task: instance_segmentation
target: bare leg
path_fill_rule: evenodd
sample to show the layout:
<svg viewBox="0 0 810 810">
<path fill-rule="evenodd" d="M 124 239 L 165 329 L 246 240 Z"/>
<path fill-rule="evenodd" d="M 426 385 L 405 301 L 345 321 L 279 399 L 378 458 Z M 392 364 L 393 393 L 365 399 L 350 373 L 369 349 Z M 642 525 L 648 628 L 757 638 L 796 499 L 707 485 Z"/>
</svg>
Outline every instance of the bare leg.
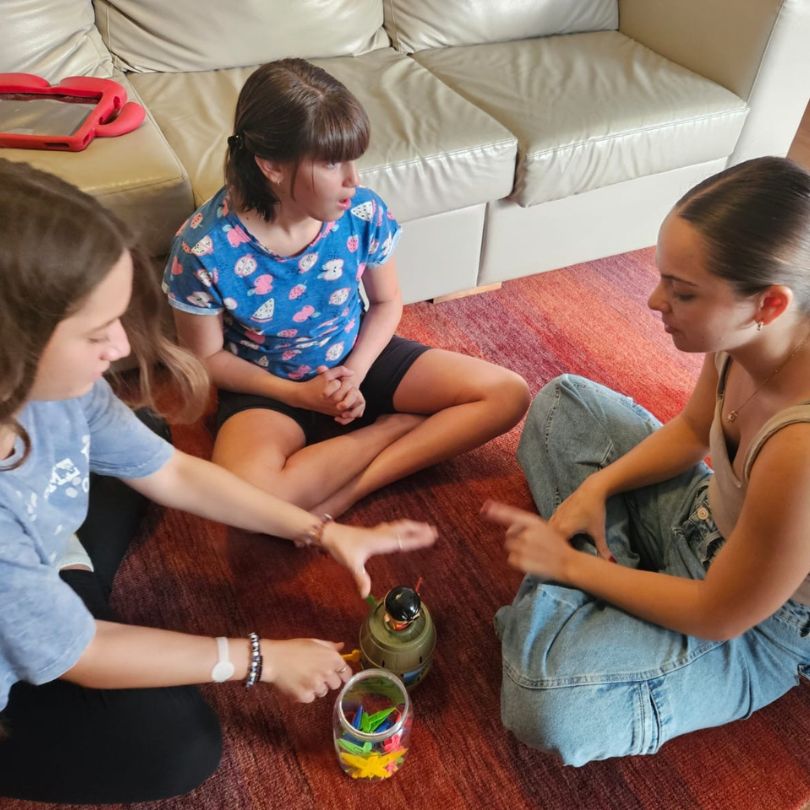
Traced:
<svg viewBox="0 0 810 810">
<path fill-rule="evenodd" d="M 307 509 L 311 509 L 343 486 L 369 464 L 383 449 L 419 424 L 425 417 L 408 414 L 393 414 L 378 419 L 374 424 L 328 440 L 307 446 L 302 428 L 289 417 L 269 410 L 251 409 L 237 414 L 226 421 L 217 435 L 212 457 L 214 462 L 267 492 Z"/>
<path fill-rule="evenodd" d="M 428 418 L 385 448 L 341 489 L 321 502 L 317 508 L 338 516 L 370 492 L 423 468 L 478 446 L 512 428 L 524 415 L 530 402 L 528 387 L 520 375 L 477 358 L 436 349 L 432 349 L 419 357 L 403 379 L 394 395 L 394 406 L 401 412 L 427 414 Z"/>
</svg>

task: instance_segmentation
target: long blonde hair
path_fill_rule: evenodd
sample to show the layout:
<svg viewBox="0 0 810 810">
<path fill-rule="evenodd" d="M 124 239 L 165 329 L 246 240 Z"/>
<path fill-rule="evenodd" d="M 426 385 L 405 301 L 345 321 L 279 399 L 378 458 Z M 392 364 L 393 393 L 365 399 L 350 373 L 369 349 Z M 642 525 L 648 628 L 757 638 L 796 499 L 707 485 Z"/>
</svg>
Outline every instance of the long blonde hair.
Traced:
<svg viewBox="0 0 810 810">
<path fill-rule="evenodd" d="M 0 159 L 0 427 L 10 428 L 24 441 L 25 451 L 15 466 L 21 464 L 30 449 L 30 439 L 14 417 L 29 396 L 41 354 L 58 324 L 78 310 L 88 295 L 103 280 L 126 250 L 131 253 L 134 269 L 132 302 L 122 320 L 140 371 L 139 384 L 131 399 L 134 406 L 146 405 L 174 419 L 194 419 L 205 406 L 209 389 L 208 377 L 200 363 L 188 352 L 173 344 L 163 333 L 159 314 L 164 301 L 153 269 L 128 227 L 94 198 L 61 179 L 25 164 Z M 167 409 L 156 401 L 155 374 L 159 366 L 164 370 L 161 389 L 174 395 L 161 396 L 161 404 L 171 399 L 173 406 Z"/>
</svg>

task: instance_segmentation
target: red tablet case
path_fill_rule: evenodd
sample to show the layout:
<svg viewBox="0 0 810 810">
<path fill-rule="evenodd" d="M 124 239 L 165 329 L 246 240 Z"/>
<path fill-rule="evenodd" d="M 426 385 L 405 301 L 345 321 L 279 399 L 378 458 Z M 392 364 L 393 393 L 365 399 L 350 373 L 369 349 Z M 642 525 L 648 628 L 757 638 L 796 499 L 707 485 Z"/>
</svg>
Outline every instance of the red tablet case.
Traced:
<svg viewBox="0 0 810 810">
<path fill-rule="evenodd" d="M 127 99 L 126 90 L 117 82 L 108 79 L 88 77 L 67 77 L 55 85 L 51 85 L 43 78 L 33 74 L 19 73 L 0 73 L 0 98 L 49 98 L 56 101 L 80 103 L 89 107 L 89 112 L 74 131 L 68 134 L 46 134 L 7 132 L 0 131 L 0 147 L 73 151 L 81 151 L 87 147 L 94 137 L 115 137 L 137 129 L 144 120 L 145 112 L 142 106 Z"/>
</svg>

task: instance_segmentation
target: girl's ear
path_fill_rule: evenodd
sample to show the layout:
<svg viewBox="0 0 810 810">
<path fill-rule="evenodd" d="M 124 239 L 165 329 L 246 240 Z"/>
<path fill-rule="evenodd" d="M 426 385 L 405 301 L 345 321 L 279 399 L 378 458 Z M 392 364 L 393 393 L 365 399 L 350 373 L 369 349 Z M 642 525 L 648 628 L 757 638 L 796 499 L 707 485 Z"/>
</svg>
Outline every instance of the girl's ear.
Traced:
<svg viewBox="0 0 810 810">
<path fill-rule="evenodd" d="M 276 184 L 280 183 L 284 175 L 282 164 L 275 161 L 255 156 L 254 159 L 261 172 L 271 183 Z"/>
<path fill-rule="evenodd" d="M 792 290 L 788 287 L 783 285 L 773 285 L 764 292 L 760 294 L 760 302 L 756 319 L 767 325 L 777 318 L 788 309 L 794 297 Z"/>
</svg>

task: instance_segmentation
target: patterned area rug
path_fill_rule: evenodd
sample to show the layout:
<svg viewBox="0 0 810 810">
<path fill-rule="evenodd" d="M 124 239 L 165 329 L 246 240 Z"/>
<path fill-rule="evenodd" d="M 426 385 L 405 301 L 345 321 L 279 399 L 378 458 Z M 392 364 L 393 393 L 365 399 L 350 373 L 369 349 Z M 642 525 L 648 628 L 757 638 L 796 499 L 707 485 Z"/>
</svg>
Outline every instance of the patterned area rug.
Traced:
<svg viewBox="0 0 810 810">
<path fill-rule="evenodd" d="M 433 670 L 413 694 L 415 717 L 410 753 L 399 774 L 382 784 L 358 784 L 339 771 L 331 738 L 332 697 L 304 707 L 290 704 L 268 687 L 246 692 L 240 685 L 206 686 L 203 690 L 222 718 L 226 743 L 221 769 L 206 783 L 186 797 L 140 807 L 157 810 L 227 810 L 386 808 L 592 810 L 796 810 L 810 799 L 810 688 L 805 684 L 749 719 L 671 741 L 656 755 L 595 763 L 579 769 L 562 767 L 554 757 L 526 748 L 504 731 L 499 722 L 500 659 L 491 619 L 498 606 L 510 602 L 521 577 L 506 565 L 499 530 L 480 521 L 477 511 L 488 496 L 531 509 L 531 500 L 514 458 L 520 427 L 486 446 L 372 495 L 345 518 L 362 525 L 400 516 L 431 520 L 442 534 L 434 550 L 370 561 L 375 594 L 424 578 L 422 594 L 436 621 L 439 639 Z M 645 250 L 505 284 L 500 291 L 436 305 L 425 303 L 407 307 L 400 334 L 506 364 L 528 379 L 533 393 L 561 371 L 583 374 L 626 392 L 665 421 L 683 405 L 701 358 L 679 355 L 645 302 L 656 281 L 653 250 Z M 125 620 L 207 634 L 242 634 L 254 629 L 269 637 L 317 636 L 355 644 L 366 609 L 344 572 L 328 559 L 271 538 L 252 536 L 180 514 L 155 511 L 118 577 L 115 604 Z M 176 442 L 183 450 L 206 456 L 212 439 L 199 424 L 175 430 Z M 45 805 L 0 801 L 3 808 L 29 810 Z"/>
</svg>

